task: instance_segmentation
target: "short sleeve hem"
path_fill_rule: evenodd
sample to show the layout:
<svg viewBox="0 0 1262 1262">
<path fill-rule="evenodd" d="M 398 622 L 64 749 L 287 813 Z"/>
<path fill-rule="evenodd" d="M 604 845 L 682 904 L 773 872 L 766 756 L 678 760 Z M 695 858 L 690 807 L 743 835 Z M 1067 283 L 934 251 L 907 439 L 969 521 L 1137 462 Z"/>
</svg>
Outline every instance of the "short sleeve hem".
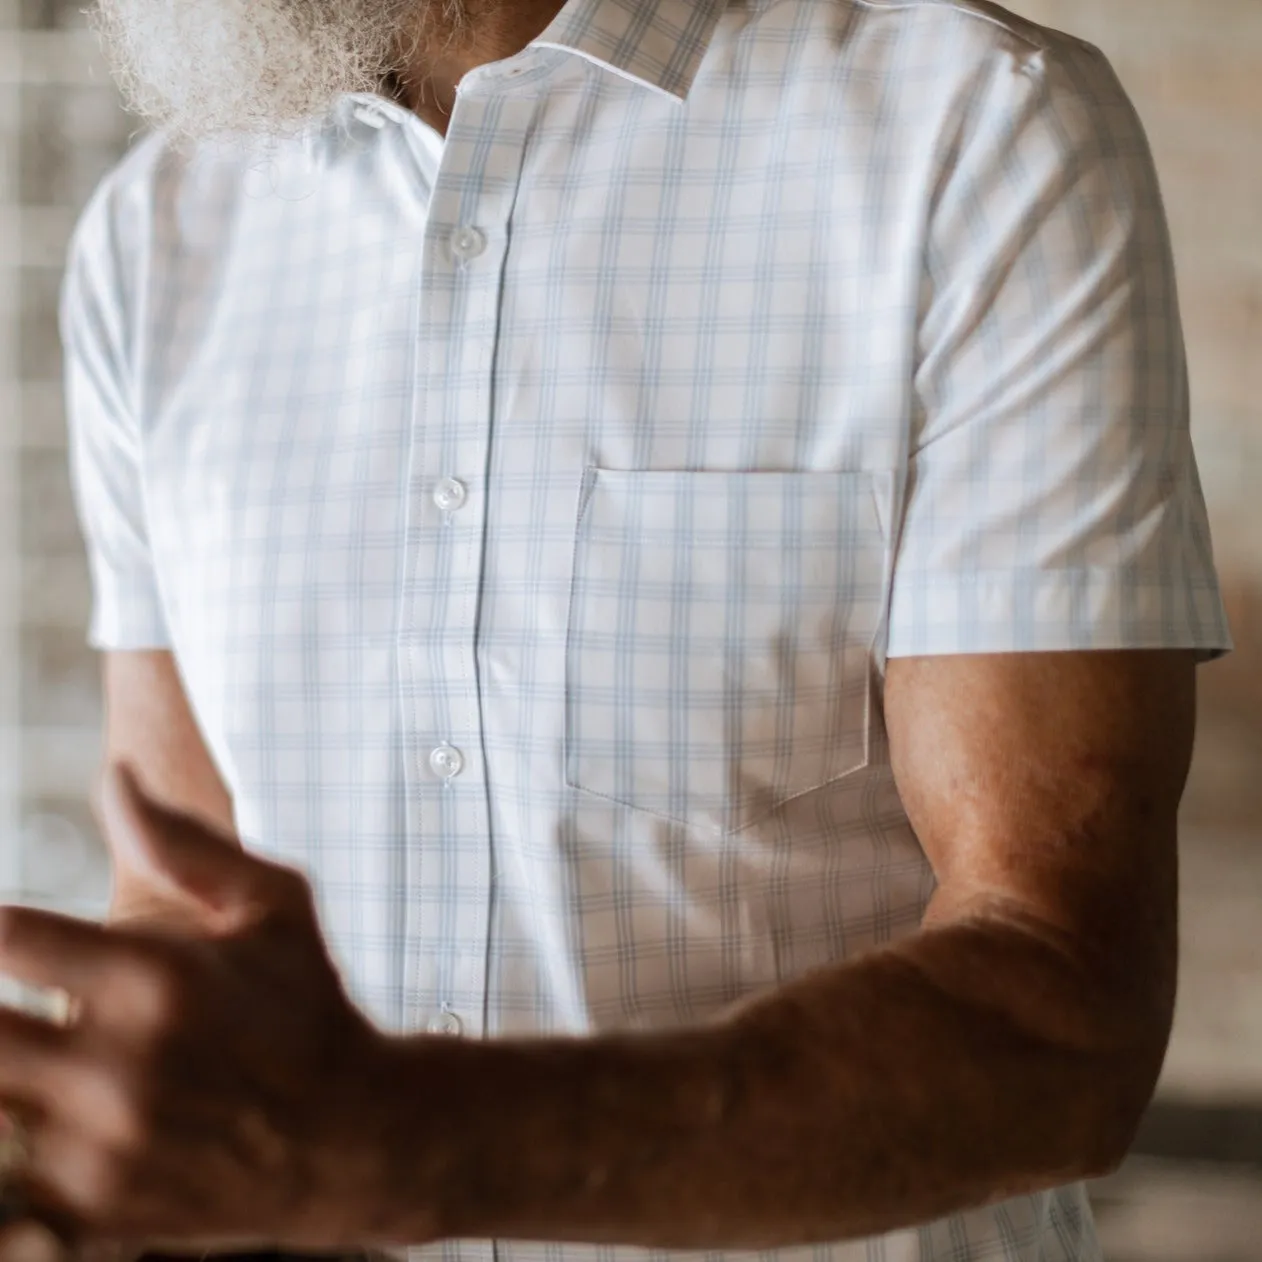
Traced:
<svg viewBox="0 0 1262 1262">
<path fill-rule="evenodd" d="M 887 657 L 990 653 L 1129 649 L 1195 649 L 1200 660 L 1211 660 L 1234 648 L 1221 602 L 1215 584 L 1128 582 L 1125 574 L 1112 569 L 1097 569 L 1025 575 L 998 573 L 905 577 L 896 585 L 891 602 Z"/>
<path fill-rule="evenodd" d="M 102 651 L 170 648 L 170 638 L 160 601 L 155 593 L 138 582 L 124 593 L 120 591 L 106 592 L 98 582 L 87 637 L 89 646 Z M 111 583 L 116 583 L 118 575 L 110 575 Z"/>
</svg>

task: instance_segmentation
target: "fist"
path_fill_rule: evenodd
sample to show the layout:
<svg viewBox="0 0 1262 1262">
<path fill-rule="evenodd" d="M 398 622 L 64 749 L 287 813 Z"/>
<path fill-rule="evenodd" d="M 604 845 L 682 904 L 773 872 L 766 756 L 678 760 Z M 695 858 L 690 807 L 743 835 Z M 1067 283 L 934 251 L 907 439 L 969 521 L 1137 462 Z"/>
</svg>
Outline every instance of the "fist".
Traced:
<svg viewBox="0 0 1262 1262">
<path fill-rule="evenodd" d="M 67 992 L 76 1002 L 76 1018 L 65 1027 L 25 1014 L 0 1012 L 0 1105 L 28 1117 L 29 1155 L 20 1189 L 35 1218 L 77 1247 L 130 1241 L 171 1252 L 284 1247 L 320 1249 L 357 1247 L 356 1228 L 381 1176 L 367 1118 L 383 1111 L 374 1093 L 383 1090 L 388 1041 L 349 1002 L 320 935 L 311 887 L 299 872 L 255 858 L 187 818 L 169 815 L 144 800 L 130 781 L 120 778 L 111 786 L 105 814 L 155 891 L 168 891 L 175 906 L 189 908 L 199 932 L 181 934 L 133 923 L 102 926 L 23 908 L 0 909 L 0 969 L 30 984 Z"/>
</svg>

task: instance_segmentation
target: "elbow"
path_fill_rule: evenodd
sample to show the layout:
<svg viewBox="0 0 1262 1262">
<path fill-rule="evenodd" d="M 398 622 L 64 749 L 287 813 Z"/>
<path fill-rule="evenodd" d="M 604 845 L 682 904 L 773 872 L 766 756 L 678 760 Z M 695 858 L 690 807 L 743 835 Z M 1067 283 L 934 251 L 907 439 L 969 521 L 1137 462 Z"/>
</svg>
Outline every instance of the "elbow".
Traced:
<svg viewBox="0 0 1262 1262">
<path fill-rule="evenodd" d="M 1145 1113 L 1155 1091 L 1166 1041 L 1155 1037 L 1129 1054 L 1104 1056 L 1076 1051 L 1067 1058 L 1060 1052 L 1061 1066 L 1049 1096 L 1044 1096 L 1045 1124 L 1034 1132 L 1038 1137 L 1026 1152 L 1028 1163 L 1015 1179 L 999 1177 L 987 1200 L 1039 1192 L 1064 1185 L 1103 1178 L 1117 1171 L 1131 1151 Z"/>
<path fill-rule="evenodd" d="M 1106 966 L 1099 957 L 1077 969 L 1080 985 L 1062 993 L 1056 1021 L 1044 1028 L 1069 1057 L 1073 1067 L 1064 1084 L 1069 1088 L 1060 1133 L 1067 1146 L 1060 1156 L 1072 1165 L 1073 1179 L 1095 1179 L 1115 1172 L 1132 1150 L 1142 1122 L 1155 1093 L 1164 1064 L 1172 1030 L 1177 984 L 1177 950 L 1169 934 L 1148 950 L 1113 953 Z"/>
<path fill-rule="evenodd" d="M 1080 1114 L 1077 1132 L 1074 1138 L 1079 1160 L 1075 1177 L 1085 1179 L 1099 1178 L 1116 1172 L 1133 1146 L 1143 1118 L 1156 1090 L 1170 1035 L 1170 1020 L 1167 1016 L 1153 1022 L 1129 1042 L 1129 1046 L 1106 1057 L 1094 1058 L 1086 1071 L 1088 1078 L 1083 1096 L 1086 1107 Z"/>
</svg>

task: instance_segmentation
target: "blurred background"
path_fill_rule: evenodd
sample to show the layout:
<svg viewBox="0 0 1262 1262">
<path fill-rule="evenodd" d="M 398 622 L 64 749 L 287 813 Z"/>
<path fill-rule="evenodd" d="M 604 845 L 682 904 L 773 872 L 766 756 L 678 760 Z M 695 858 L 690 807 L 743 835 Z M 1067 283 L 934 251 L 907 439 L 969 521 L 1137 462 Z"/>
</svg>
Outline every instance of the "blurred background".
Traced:
<svg viewBox="0 0 1262 1262">
<path fill-rule="evenodd" d="M 1108 1262 L 1262 1262 L 1262 0 L 1015 0 L 1021 14 L 1088 39 L 1107 52 L 1146 123 L 1161 174 L 1174 237 L 1192 376 L 1195 438 L 1238 652 L 1201 672 L 1201 720 L 1183 827 L 1183 971 L 1176 1029 L 1158 1097 L 1127 1166 L 1094 1190 Z M 66 475 L 56 305 L 63 251 L 73 220 L 95 183 L 128 144 L 132 126 L 120 110 L 79 11 L 83 0 L 0 0 L 0 898 L 45 903 L 88 916 L 103 910 L 107 873 L 84 797 L 98 757 L 101 716 L 95 657 L 84 645 L 90 589 Z"/>
</svg>

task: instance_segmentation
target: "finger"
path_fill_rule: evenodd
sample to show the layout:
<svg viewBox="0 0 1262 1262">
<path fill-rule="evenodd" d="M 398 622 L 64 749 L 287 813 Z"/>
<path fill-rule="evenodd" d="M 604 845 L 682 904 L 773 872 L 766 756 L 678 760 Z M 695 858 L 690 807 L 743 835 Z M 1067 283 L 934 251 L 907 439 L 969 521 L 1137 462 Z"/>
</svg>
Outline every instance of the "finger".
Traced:
<svg viewBox="0 0 1262 1262">
<path fill-rule="evenodd" d="M 30 1158 L 4 1184 L 5 1197 L 0 1199 L 0 1242 L 6 1230 L 37 1228 L 44 1243 L 50 1241 L 58 1250 L 59 1262 L 139 1262 L 148 1249 L 126 1233 L 90 1231 L 82 1214 L 73 1209 L 74 1200 L 93 1184 L 85 1160 L 91 1155 L 75 1130 L 60 1126 L 47 1117 L 30 1123 Z M 10 1261 L 0 1245 L 0 1262 Z"/>
<path fill-rule="evenodd" d="M 0 971 L 23 983 L 44 989 L 83 995 L 100 986 L 106 975 L 116 969 L 120 963 L 134 957 L 135 947 L 123 936 L 96 923 L 41 909 L 17 906 L 1 906 L 0 911 Z M 66 1000 L 59 1000 L 59 1004 L 65 1012 Z"/>
<path fill-rule="evenodd" d="M 303 885 L 296 872 L 258 858 L 192 818 L 173 814 L 146 798 L 128 769 L 113 766 L 102 779 L 100 797 L 101 816 L 118 859 L 133 872 L 178 895 L 190 897 L 220 916 L 220 927 L 227 932 L 256 920 L 260 911 L 281 911 L 293 908 Z"/>
<path fill-rule="evenodd" d="M 22 1220 L 0 1227 L 0 1262 L 72 1262 L 69 1251 L 52 1231 L 38 1223 L 28 1220 Z"/>
<path fill-rule="evenodd" d="M 0 1098 L 7 1104 L 43 1105 L 56 1093 L 64 1076 L 66 1031 L 38 1018 L 8 1009 L 0 1009 Z M 6 1126 L 0 1125 L 1 1137 L 8 1143 L 13 1142 Z"/>
<path fill-rule="evenodd" d="M 159 1016 L 168 997 L 172 973 L 170 964 L 152 938 L 51 912 L 22 907 L 0 907 L 0 971 L 40 989 L 51 996 L 29 1020 L 38 1020 L 49 1030 L 59 1030 L 65 1040 L 84 1023 L 85 1012 L 94 1019 L 107 1015 L 112 1023 L 141 1023 Z"/>
</svg>

